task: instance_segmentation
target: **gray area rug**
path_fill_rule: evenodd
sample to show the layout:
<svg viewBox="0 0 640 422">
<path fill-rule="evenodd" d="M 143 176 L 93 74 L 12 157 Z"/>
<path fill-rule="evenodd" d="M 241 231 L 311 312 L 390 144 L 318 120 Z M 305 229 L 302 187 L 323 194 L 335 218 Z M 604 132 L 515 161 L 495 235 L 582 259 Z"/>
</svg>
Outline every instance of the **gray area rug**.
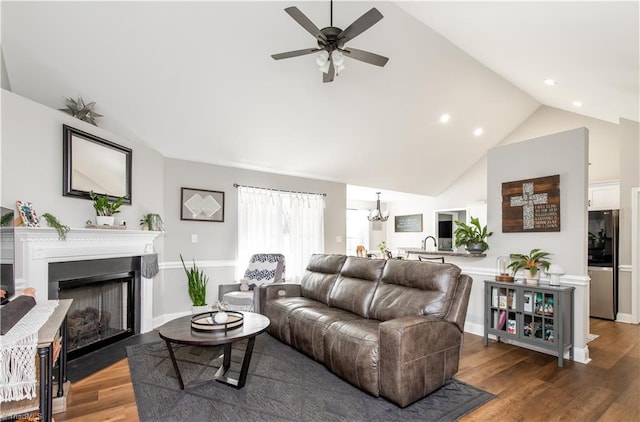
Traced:
<svg viewBox="0 0 640 422">
<path fill-rule="evenodd" d="M 127 353 L 139 415 L 141 421 L 341 421 L 454 421 L 493 398 L 492 394 L 454 379 L 429 396 L 403 409 L 381 398 L 375 398 L 334 375 L 323 366 L 265 333 L 257 337 L 245 387 L 239 390 L 211 379 L 221 364 L 221 348 L 209 347 L 173 346 L 186 389 L 180 390 L 164 341 L 127 347 Z M 234 345 L 230 375 L 236 379 L 243 353 L 245 341 Z"/>
</svg>

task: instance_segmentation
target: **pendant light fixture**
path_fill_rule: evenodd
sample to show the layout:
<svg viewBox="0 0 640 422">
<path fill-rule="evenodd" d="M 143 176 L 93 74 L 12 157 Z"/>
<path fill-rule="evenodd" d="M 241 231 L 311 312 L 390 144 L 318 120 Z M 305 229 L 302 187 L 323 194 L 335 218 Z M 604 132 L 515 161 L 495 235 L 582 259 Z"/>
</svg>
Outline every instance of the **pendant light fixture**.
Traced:
<svg viewBox="0 0 640 422">
<path fill-rule="evenodd" d="M 367 217 L 369 221 L 374 222 L 379 221 L 384 222 L 388 220 L 389 216 L 389 215 L 388 211 L 381 212 L 380 201 L 380 196 L 381 192 L 377 192 L 376 210 L 370 210 L 369 216 Z"/>
</svg>

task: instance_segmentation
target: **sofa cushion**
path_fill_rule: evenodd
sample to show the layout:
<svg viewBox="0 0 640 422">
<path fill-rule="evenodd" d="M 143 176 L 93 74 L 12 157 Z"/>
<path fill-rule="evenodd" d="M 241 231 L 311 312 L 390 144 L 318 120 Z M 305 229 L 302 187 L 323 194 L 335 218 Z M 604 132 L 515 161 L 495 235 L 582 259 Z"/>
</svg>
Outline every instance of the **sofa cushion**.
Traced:
<svg viewBox="0 0 640 422">
<path fill-rule="evenodd" d="M 328 305 L 328 295 L 347 257 L 343 255 L 314 254 L 311 257 L 301 281 L 301 295 L 305 297 L 319 301 Z"/>
<path fill-rule="evenodd" d="M 379 380 L 379 321 L 363 319 L 345 320 L 332 323 L 327 330 L 324 341 L 325 353 L 325 364 L 332 372 L 348 381 L 359 388 L 377 397 L 380 391 Z"/>
<path fill-rule="evenodd" d="M 263 307 L 263 312 L 270 320 L 270 324 L 268 328 L 269 333 L 287 344 L 292 345 L 289 318 L 293 310 L 304 307 L 321 307 L 325 305 L 315 300 L 297 296 L 299 297 L 285 297 L 266 301 Z"/>
<path fill-rule="evenodd" d="M 289 317 L 289 322 L 291 334 L 291 345 L 321 363 L 325 361 L 324 356 L 324 336 L 329 326 L 336 321 L 343 321 L 361 319 L 361 317 L 346 311 L 322 305 L 318 307 L 305 307 L 296 309 L 292 311 Z"/>
<path fill-rule="evenodd" d="M 366 318 L 368 315 L 369 308 L 379 279 L 385 264 L 385 260 L 380 260 L 355 257 L 348 257 L 342 268 L 338 277 L 333 286 L 329 295 L 329 305 L 341 309 L 351 312 Z"/>
<path fill-rule="evenodd" d="M 382 321 L 413 315 L 432 315 L 442 319 L 447 313 L 451 305 L 461 271 L 459 267 L 452 264 L 445 264 L 417 261 L 389 260 L 384 268 L 381 279 L 375 292 L 369 312 L 369 317 Z"/>
</svg>

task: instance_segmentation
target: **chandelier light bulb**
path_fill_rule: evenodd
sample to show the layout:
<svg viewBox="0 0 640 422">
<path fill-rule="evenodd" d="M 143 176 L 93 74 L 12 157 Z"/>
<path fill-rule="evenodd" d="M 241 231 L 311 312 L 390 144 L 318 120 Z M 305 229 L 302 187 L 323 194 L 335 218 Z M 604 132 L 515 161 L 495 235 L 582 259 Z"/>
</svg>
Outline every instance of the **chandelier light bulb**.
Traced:
<svg viewBox="0 0 640 422">
<path fill-rule="evenodd" d="M 325 66 L 328 60 L 329 54 L 326 50 L 321 50 L 316 57 L 316 61 L 317 65 L 321 67 Z"/>
<path fill-rule="evenodd" d="M 340 51 L 336 50 L 334 50 L 332 54 L 332 58 L 335 66 L 339 67 L 343 65 L 344 61 L 344 57 L 342 53 Z"/>
<path fill-rule="evenodd" d="M 330 66 L 330 62 L 331 61 L 327 60 L 324 65 L 320 66 L 319 69 L 321 72 L 326 73 L 328 72 Z"/>
</svg>

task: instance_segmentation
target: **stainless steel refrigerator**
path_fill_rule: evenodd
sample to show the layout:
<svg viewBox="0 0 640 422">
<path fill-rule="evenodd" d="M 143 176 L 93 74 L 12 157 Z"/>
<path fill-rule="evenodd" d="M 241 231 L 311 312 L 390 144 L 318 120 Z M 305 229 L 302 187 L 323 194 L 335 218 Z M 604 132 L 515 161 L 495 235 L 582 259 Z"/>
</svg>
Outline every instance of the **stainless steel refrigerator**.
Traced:
<svg viewBox="0 0 640 422">
<path fill-rule="evenodd" d="M 589 211 L 588 228 L 588 267 L 590 279 L 590 316 L 604 319 L 615 320 L 617 312 L 618 286 L 618 250 L 619 210 L 604 210 L 602 211 Z"/>
</svg>

